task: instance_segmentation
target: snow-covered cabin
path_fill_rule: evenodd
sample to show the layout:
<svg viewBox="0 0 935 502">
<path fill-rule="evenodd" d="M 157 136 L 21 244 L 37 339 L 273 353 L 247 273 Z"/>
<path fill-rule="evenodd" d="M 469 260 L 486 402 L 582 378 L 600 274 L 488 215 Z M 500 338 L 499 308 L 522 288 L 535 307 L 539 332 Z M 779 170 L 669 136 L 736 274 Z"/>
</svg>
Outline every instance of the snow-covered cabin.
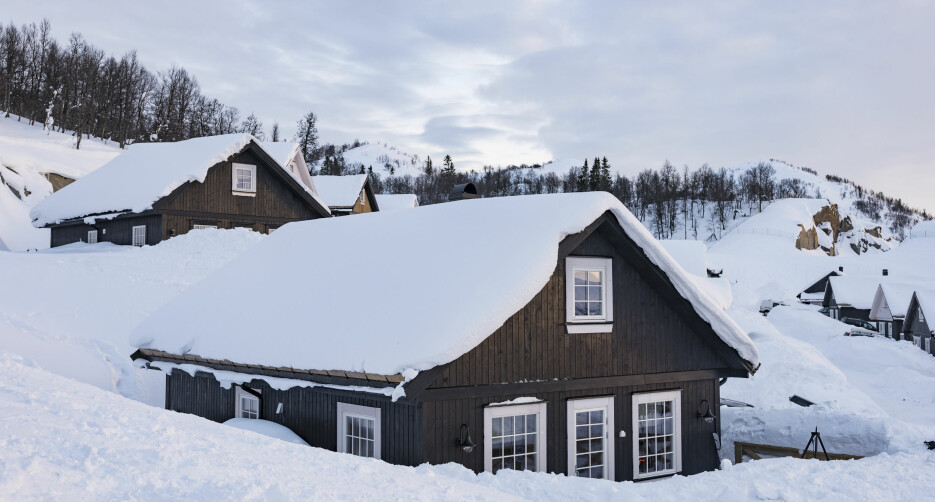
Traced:
<svg viewBox="0 0 935 502">
<path fill-rule="evenodd" d="M 151 143 L 134 145 L 108 163 L 43 200 L 31 210 L 33 226 L 51 228 L 51 247 L 77 242 L 111 242 L 117 244 L 150 245 L 194 229 L 244 227 L 267 233 L 288 222 L 331 216 L 328 208 L 319 200 L 312 187 L 304 182 L 301 171 L 286 168 L 268 151 L 251 135 L 236 134 L 199 138 L 173 143 Z"/>
<path fill-rule="evenodd" d="M 829 277 L 835 277 L 843 274 L 843 266 L 837 271 L 832 271 L 828 273 L 812 283 L 798 294 L 797 297 L 800 302 L 808 304 L 823 304 L 828 281 Z"/>
<path fill-rule="evenodd" d="M 388 211 L 402 209 L 411 209 L 419 206 L 418 199 L 415 194 L 376 194 L 376 199 L 379 205 L 380 211 Z"/>
<path fill-rule="evenodd" d="M 931 315 L 935 317 L 935 289 L 918 289 L 913 294 L 906 312 L 906 316 L 903 326 L 903 338 L 911 341 L 927 353 L 935 355 L 935 347 L 933 341 L 935 330 Z"/>
<path fill-rule="evenodd" d="M 912 295 L 917 290 L 924 288 L 924 283 L 912 282 L 889 281 L 879 284 L 875 293 L 868 319 L 876 323 L 879 332 L 889 338 L 901 339 L 903 326 Z"/>
<path fill-rule="evenodd" d="M 849 276 L 829 276 L 825 291 L 822 306 L 829 309 L 829 316 L 835 319 L 853 318 L 868 321 L 870 312 L 877 288 L 882 282 L 886 282 L 885 277 L 873 276 Z"/>
<path fill-rule="evenodd" d="M 312 181 L 320 197 L 328 206 L 334 216 L 374 212 L 381 209 L 372 189 L 369 176 L 365 174 L 337 176 L 326 175 L 312 176 Z"/>
<path fill-rule="evenodd" d="M 132 334 L 136 363 L 167 372 L 166 408 L 223 422 L 235 417 L 260 418 L 285 425 L 310 445 L 409 465 L 456 462 L 478 472 L 512 468 L 619 480 L 644 479 L 716 469 L 719 461 L 712 436 L 719 433 L 719 379 L 748 376 L 759 367 L 759 356 L 751 339 L 669 254 L 614 196 L 594 192 L 466 200 L 400 211 L 290 224 L 186 291 L 142 322 Z M 249 305 L 245 316 L 230 305 Z M 296 268 L 294 262 L 318 264 Z"/>
</svg>

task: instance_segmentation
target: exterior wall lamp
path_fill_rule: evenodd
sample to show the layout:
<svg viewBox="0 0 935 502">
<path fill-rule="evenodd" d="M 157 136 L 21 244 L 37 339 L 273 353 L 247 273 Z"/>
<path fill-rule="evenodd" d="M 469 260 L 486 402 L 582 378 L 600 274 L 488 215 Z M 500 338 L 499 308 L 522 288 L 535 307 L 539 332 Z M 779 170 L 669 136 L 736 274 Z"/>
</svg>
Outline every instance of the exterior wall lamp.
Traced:
<svg viewBox="0 0 935 502">
<path fill-rule="evenodd" d="M 459 432 L 459 436 L 456 440 L 456 445 L 462 449 L 466 453 L 471 453 L 475 446 L 471 438 L 469 427 L 465 424 L 461 424 Z"/>
<path fill-rule="evenodd" d="M 709 404 L 707 400 L 702 400 L 701 404 L 703 407 L 703 411 L 698 411 L 696 415 L 698 419 L 699 418 L 703 419 L 705 423 L 709 424 L 713 423 L 716 417 L 711 411 Z"/>
</svg>

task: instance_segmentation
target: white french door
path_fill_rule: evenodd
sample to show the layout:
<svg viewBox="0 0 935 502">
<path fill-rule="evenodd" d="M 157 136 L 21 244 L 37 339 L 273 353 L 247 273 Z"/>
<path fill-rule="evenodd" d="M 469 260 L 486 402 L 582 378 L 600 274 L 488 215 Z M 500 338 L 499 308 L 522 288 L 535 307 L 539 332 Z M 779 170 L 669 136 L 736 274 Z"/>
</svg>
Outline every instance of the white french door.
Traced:
<svg viewBox="0 0 935 502">
<path fill-rule="evenodd" d="M 614 480 L 614 450 L 613 446 L 614 416 L 613 397 L 603 397 L 601 398 L 575 399 L 568 401 L 568 470 L 569 476 L 596 478 Z"/>
</svg>

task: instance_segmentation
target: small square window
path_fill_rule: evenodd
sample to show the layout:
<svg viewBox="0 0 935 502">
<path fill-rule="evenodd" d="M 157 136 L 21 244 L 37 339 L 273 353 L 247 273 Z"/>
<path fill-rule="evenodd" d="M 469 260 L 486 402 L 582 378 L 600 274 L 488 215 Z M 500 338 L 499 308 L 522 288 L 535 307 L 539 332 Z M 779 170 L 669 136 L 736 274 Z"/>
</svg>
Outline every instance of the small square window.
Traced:
<svg viewBox="0 0 935 502">
<path fill-rule="evenodd" d="M 338 451 L 364 457 L 381 459 L 381 409 L 372 407 L 368 407 L 338 402 L 337 407 L 337 441 Z"/>
<path fill-rule="evenodd" d="M 569 325 L 569 332 L 611 332 L 612 314 L 613 297 L 612 274 L 612 259 L 605 258 L 567 257 L 566 262 L 566 321 Z M 581 327 L 591 323 L 591 327 Z M 572 328 L 572 324 L 580 325 Z"/>
<path fill-rule="evenodd" d="M 241 192 L 256 193 L 256 165 L 232 163 L 232 190 L 235 192 Z"/>
<path fill-rule="evenodd" d="M 251 389 L 252 392 L 246 390 L 238 385 L 235 395 L 236 400 L 235 415 L 238 418 L 260 419 L 260 398 L 253 393 L 260 393 L 258 391 Z"/>
</svg>

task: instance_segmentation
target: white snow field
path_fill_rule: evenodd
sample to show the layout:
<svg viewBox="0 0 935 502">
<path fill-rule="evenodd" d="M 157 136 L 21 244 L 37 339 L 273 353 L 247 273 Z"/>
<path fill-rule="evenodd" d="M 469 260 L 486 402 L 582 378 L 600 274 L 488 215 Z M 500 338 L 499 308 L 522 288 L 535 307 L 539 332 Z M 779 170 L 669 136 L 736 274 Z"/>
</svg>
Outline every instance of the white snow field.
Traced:
<svg viewBox="0 0 935 502">
<path fill-rule="evenodd" d="M 19 121 L 16 116 L 5 118 L 0 115 L 0 214 L 0 249 L 7 247 L 13 251 L 49 248 L 50 233 L 48 229 L 36 229 L 30 224 L 29 211 L 36 204 L 52 193 L 52 186 L 42 173 L 53 173 L 74 179 L 79 178 L 103 165 L 121 152 L 116 143 L 103 143 L 96 139 L 83 139 L 80 151 L 75 149 L 75 138 L 69 134 L 56 132 L 44 133 L 41 124 L 29 125 L 26 119 Z M 17 191 L 22 198 L 15 196 L 11 188 Z"/>
<path fill-rule="evenodd" d="M 736 501 L 749 500 L 925 500 L 932 495 L 935 455 L 920 451 L 871 457 L 863 460 L 827 462 L 791 459 L 763 460 L 729 467 L 725 470 L 649 483 L 615 482 L 570 478 L 552 474 L 502 471 L 496 475 L 473 473 L 457 465 L 405 467 L 299 445 L 195 417 L 155 408 L 43 371 L 4 351 L 0 356 L 0 493 L 12 500 L 147 500 L 170 501 L 213 500 L 408 500 L 431 501 L 446 500 L 545 501 L 590 500 L 680 501 L 689 500 Z"/>
<path fill-rule="evenodd" d="M 146 402 L 162 406 L 164 379 L 134 367 L 128 357 L 132 351 L 128 341 L 131 330 L 154 310 L 262 239 L 264 235 L 243 229 L 223 230 L 207 229 L 190 232 L 157 245 L 138 248 L 107 243 L 91 244 L 79 243 L 34 253 L 0 252 L 0 348 L 19 354 L 28 362 L 44 369 Z"/>
</svg>

